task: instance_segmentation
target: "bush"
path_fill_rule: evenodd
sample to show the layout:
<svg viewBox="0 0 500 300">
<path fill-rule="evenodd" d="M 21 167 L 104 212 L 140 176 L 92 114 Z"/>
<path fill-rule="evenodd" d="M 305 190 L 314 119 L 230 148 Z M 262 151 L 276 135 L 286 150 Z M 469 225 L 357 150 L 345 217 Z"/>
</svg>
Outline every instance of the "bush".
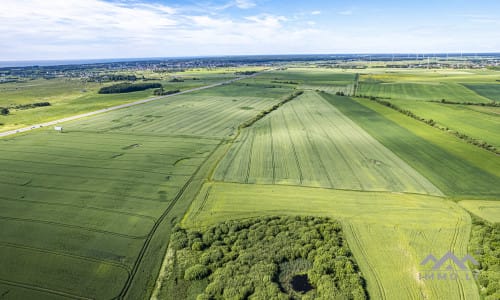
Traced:
<svg viewBox="0 0 500 300">
<path fill-rule="evenodd" d="M 196 265 L 189 267 L 185 272 L 184 279 L 187 280 L 199 280 L 204 278 L 208 276 L 210 272 L 209 269 L 205 266 L 200 264 L 196 264 Z"/>
<path fill-rule="evenodd" d="M 0 114 L 3 115 L 8 115 L 10 112 L 8 108 L 2 108 L 4 107 L 0 108 Z"/>
</svg>

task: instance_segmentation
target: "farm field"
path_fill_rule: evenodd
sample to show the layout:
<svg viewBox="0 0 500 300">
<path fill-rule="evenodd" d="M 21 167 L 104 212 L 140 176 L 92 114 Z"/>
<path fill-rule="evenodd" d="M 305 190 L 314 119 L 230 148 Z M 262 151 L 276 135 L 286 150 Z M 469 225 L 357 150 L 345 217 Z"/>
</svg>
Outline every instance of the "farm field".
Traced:
<svg viewBox="0 0 500 300">
<path fill-rule="evenodd" d="M 231 240 L 232 231 L 227 228 L 236 222 L 266 222 L 274 218 L 289 220 L 312 222 L 312 218 L 330 217 L 332 229 L 341 224 L 342 251 L 350 251 L 361 273 L 348 267 L 355 280 L 365 280 L 370 299 L 480 299 L 477 283 L 462 277 L 455 281 L 419 279 L 419 273 L 429 271 L 419 263 L 429 254 L 440 257 L 450 250 L 459 258 L 469 253 L 471 227 L 478 226 L 477 217 L 498 223 L 498 201 L 500 197 L 500 160 L 498 156 L 368 99 L 333 95 L 338 92 L 353 94 L 357 70 L 291 67 L 284 70 L 274 70 L 224 85 L 63 123 L 63 134 L 47 128 L 0 139 L 0 266 L 0 295 L 18 299 L 142 299 L 176 294 L 177 280 L 164 275 L 164 270 L 177 270 L 183 290 L 179 299 L 194 299 L 204 291 L 211 295 L 234 295 L 243 291 L 214 289 L 212 278 L 240 264 L 259 261 L 258 254 L 241 253 L 253 235 L 238 231 L 239 241 Z M 438 95 L 447 94 L 478 102 L 492 102 L 466 85 L 495 84 L 496 73 L 489 71 L 397 71 L 381 69 L 364 69 L 359 80 L 373 84 L 374 93 L 387 93 L 397 105 L 477 138 L 493 143 L 499 140 L 497 107 L 446 105 L 428 102 Z M 236 69 L 209 71 L 202 69 L 175 74 L 187 80 L 177 83 L 169 82 L 170 74 L 148 74 L 173 85 L 218 82 L 234 77 Z M 198 260 L 211 261 L 210 269 L 201 269 L 207 277 L 199 281 L 190 264 L 199 265 Z M 189 242 L 173 252 L 172 244 L 180 241 L 170 236 L 184 230 Z M 114 95 L 120 101 L 147 97 L 151 91 Z M 219 262 L 229 262 L 225 256 L 206 260 L 222 246 L 233 261 L 222 267 Z M 255 264 L 266 274 L 265 285 L 274 280 L 272 268 Z M 223 232 L 218 241 L 205 242 L 205 233 Z M 235 282 L 254 273 L 241 272 L 228 282 Z M 299 246 L 309 250 L 306 241 L 294 236 Z M 309 295 L 327 290 L 317 277 L 318 289 Z M 401 86 L 392 90 L 378 87 L 387 83 Z M 283 104 L 284 100 L 303 91 L 301 95 Z M 261 244 L 273 242 L 271 233 Z M 45 107 L 25 111 L 41 112 Z M 471 264 L 462 274 L 470 274 Z M 327 246 L 315 240 L 315 246 Z"/>
<path fill-rule="evenodd" d="M 298 185 L 352 190 L 393 191 L 442 195 L 437 188 L 341 113 L 315 92 L 307 92 L 255 124 L 252 128 L 245 130 L 216 170 L 213 180 L 246 183 Z"/>
<path fill-rule="evenodd" d="M 206 177 L 216 159 L 223 154 L 221 143 L 232 135 L 238 125 L 279 101 L 275 95 L 284 95 L 292 90 L 284 88 L 267 98 L 259 98 L 244 96 L 253 92 L 250 84 L 247 92 L 241 87 L 239 95 L 216 97 L 217 91 L 210 91 L 210 97 L 200 92 L 190 98 L 179 96 L 66 123 L 64 133 L 58 133 L 48 129 L 1 139 L 0 148 L 2 165 L 0 185 L 4 191 L 0 197 L 0 220 L 2 224 L 0 235 L 0 254 L 4 268 L 0 271 L 0 293 L 8 292 L 23 298 L 92 298 L 107 299 L 117 297 L 136 299 L 148 292 L 144 289 L 153 283 L 167 244 L 170 228 L 182 217 L 199 185 Z M 230 85 L 216 88 L 223 95 Z"/>
<path fill-rule="evenodd" d="M 464 142 L 452 136 L 406 116 L 398 112 L 374 102 L 364 99 L 353 99 L 346 97 L 326 96 L 325 97 L 343 113 L 354 121 L 375 138 L 427 178 L 447 196 L 464 199 L 497 199 L 500 195 L 500 189 L 497 183 L 500 177 L 500 161 L 497 155 Z"/>
<path fill-rule="evenodd" d="M 120 94 L 97 94 L 98 90 L 104 86 L 115 84 L 117 82 L 108 82 L 104 83 L 90 82 L 82 79 L 64 78 L 28 80 L 20 83 L 0 83 L 0 107 L 6 107 L 41 102 L 50 102 L 50 106 L 28 109 L 12 109 L 9 115 L 0 117 L 0 131 L 6 131 L 48 121 L 54 120 L 78 114 L 97 110 L 154 96 L 152 89 L 142 91 Z M 194 71 L 187 73 L 176 73 L 160 76 L 156 74 L 141 74 L 149 77 L 162 84 L 165 90 L 186 90 L 229 80 L 236 77 L 233 70 L 219 71 Z M 171 82 L 171 78 L 184 78 L 182 82 Z"/>
<path fill-rule="evenodd" d="M 473 138 L 486 141 L 496 147 L 500 147 L 500 132 L 496 129 L 500 128 L 500 118 L 496 115 L 489 113 L 478 112 L 470 107 L 472 106 L 443 104 L 438 103 L 397 100 L 391 100 L 391 102 L 400 108 L 409 110 L 418 116 L 436 121 L 440 125 L 465 134 Z"/>
<path fill-rule="evenodd" d="M 500 201 L 472 200 L 463 200 L 459 202 L 459 205 L 463 207 L 477 216 L 492 223 L 500 223 Z"/>
<path fill-rule="evenodd" d="M 423 296 L 430 299 L 479 299 L 477 288 L 474 282 L 469 280 L 447 281 L 422 281 L 418 279 L 418 272 L 424 270 L 419 264 L 430 252 L 440 256 L 450 250 L 458 256 L 463 256 L 467 252 L 468 234 L 470 230 L 470 216 L 459 206 L 453 202 L 437 197 L 386 192 L 370 192 L 346 191 L 318 188 L 214 182 L 205 184 L 183 221 L 184 225 L 190 228 L 202 228 L 226 220 L 278 214 L 328 216 L 337 218 L 342 221 L 347 240 L 365 278 L 370 296 L 374 299 L 419 299 Z"/>
<path fill-rule="evenodd" d="M 479 94 L 490 99 L 494 101 L 500 101 L 500 84 L 464 84 L 465 86 Z"/>
</svg>

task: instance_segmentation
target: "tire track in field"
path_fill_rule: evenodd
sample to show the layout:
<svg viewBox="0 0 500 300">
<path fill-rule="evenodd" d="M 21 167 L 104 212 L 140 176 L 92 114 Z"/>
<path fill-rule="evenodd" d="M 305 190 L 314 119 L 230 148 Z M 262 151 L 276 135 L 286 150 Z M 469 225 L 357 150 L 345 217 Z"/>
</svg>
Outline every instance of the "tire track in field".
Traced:
<svg viewBox="0 0 500 300">
<path fill-rule="evenodd" d="M 251 136 L 251 140 L 249 148 L 249 158 L 247 167 L 246 172 L 246 177 L 244 181 L 246 183 L 248 183 L 250 175 L 250 171 L 252 159 L 254 143 L 255 139 L 256 132 L 252 132 Z"/>
<path fill-rule="evenodd" d="M 45 288 L 33 285 L 2 279 L 0 279 L 0 283 L 8 285 L 17 287 L 36 291 L 64 297 L 73 299 L 86 300 L 92 300 L 92 298 L 89 298 L 60 291 L 52 289 Z"/>
<path fill-rule="evenodd" d="M 13 243 L 5 242 L 0 241 L 0 246 L 15 248 L 19 249 L 28 250 L 35 252 L 47 253 L 58 256 L 63 256 L 72 258 L 82 260 L 93 262 L 102 263 L 116 267 L 122 269 L 127 272 L 127 275 L 130 276 L 130 267 L 122 263 L 119 263 L 115 261 L 86 256 L 78 255 L 59 251 L 41 248 L 30 246 Z"/>
<path fill-rule="evenodd" d="M 318 150 L 316 145 L 311 139 L 308 131 L 306 131 L 306 137 L 316 157 L 319 161 L 322 169 L 323 169 L 323 174 L 325 174 L 328 181 L 330 185 L 330 187 L 334 187 L 334 186 L 333 182 L 326 169 L 325 164 Z M 294 106 L 290 104 L 290 107 L 293 112 L 297 118 L 297 119 L 303 128 L 307 128 L 304 124 L 302 120 L 299 116 Z"/>
<path fill-rule="evenodd" d="M 0 218 L 7 221 L 22 222 L 27 222 L 34 223 L 43 224 L 61 227 L 74 229 L 88 231 L 108 235 L 131 239 L 145 239 L 148 235 L 142 236 L 135 236 L 118 233 L 110 231 L 103 230 L 97 229 L 81 226 L 49 221 L 32 219 L 28 218 L 18 218 L 14 217 L 0 216 Z"/>
<path fill-rule="evenodd" d="M 208 199 L 210 195 L 211 189 L 212 191 L 213 186 L 209 186 L 204 196 L 202 201 L 194 215 L 194 219 L 195 218 L 199 215 L 206 205 Z"/>
<path fill-rule="evenodd" d="M 290 141 L 290 143 L 294 156 L 297 166 L 299 173 L 299 182 L 301 186 L 303 183 L 303 174 L 299 159 L 296 150 L 295 145 L 291 137 L 291 131 L 290 133 L 288 122 L 284 115 L 283 117 L 283 120 L 288 134 L 287 135 Z"/>
<path fill-rule="evenodd" d="M 59 203 L 40 201 L 31 200 L 17 199 L 9 198 L 2 196 L 0 196 L 0 200 L 8 201 L 13 202 L 24 202 L 28 203 L 48 205 L 57 206 L 71 207 L 75 208 L 92 210 L 99 211 L 105 211 L 111 213 L 117 214 L 137 217 L 142 218 L 149 219 L 156 222 L 156 218 L 152 217 L 152 216 L 133 213 L 127 212 L 118 211 L 110 209 L 98 207 L 87 206 L 70 204 L 66 203 Z"/>
<path fill-rule="evenodd" d="M 156 231 L 160 225 L 170 212 L 181 197 L 185 191 L 194 179 L 198 174 L 201 169 L 210 159 L 213 154 L 217 151 L 224 141 L 225 140 L 221 140 L 219 144 L 218 144 L 198 167 L 192 175 L 181 188 L 174 198 L 169 204 L 162 214 L 154 224 L 151 230 L 147 236 L 143 245 L 132 268 L 131 275 L 127 280 L 120 293 L 116 298 L 120 299 L 124 299 L 128 292 L 131 286 L 135 276 L 137 272 L 151 241 Z"/>
<path fill-rule="evenodd" d="M 274 141 L 272 127 L 272 123 L 270 118 L 268 119 L 269 125 L 270 136 L 271 142 L 271 151 L 272 169 L 272 184 L 275 184 L 276 179 L 275 170 L 275 162 Z"/>
<path fill-rule="evenodd" d="M 360 253 L 363 257 L 365 262 L 368 267 L 370 273 L 371 273 L 375 283 L 380 295 L 380 299 L 387 299 L 386 293 L 382 283 L 375 270 L 376 270 L 370 262 L 369 256 L 366 252 L 362 244 L 355 227 L 350 221 L 344 221 L 343 223 L 348 229 L 351 233 L 352 238 L 353 236 L 353 241 Z M 378 299 L 378 296 L 373 298 Z"/>
</svg>

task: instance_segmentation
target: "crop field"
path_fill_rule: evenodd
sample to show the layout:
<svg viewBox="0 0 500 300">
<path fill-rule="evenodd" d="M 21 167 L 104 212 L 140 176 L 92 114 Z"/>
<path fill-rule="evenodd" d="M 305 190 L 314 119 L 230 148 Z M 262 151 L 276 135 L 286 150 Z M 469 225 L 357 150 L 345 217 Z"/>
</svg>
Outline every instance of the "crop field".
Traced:
<svg viewBox="0 0 500 300">
<path fill-rule="evenodd" d="M 418 193 L 441 194 L 439 190 L 428 181 L 326 101 L 316 93 L 309 92 L 284 106 L 242 134 L 228 154 L 222 161 L 214 175 L 214 180 L 222 181 L 248 183 L 297 185 L 334 188 L 351 190 L 394 191 Z"/>
<path fill-rule="evenodd" d="M 459 205 L 463 207 L 477 216 L 488 221 L 492 223 L 500 223 L 500 201 L 472 200 L 463 200 L 459 202 Z"/>
<path fill-rule="evenodd" d="M 466 87 L 485 97 L 490 99 L 494 101 L 500 101 L 500 84 L 464 84 Z"/>
<path fill-rule="evenodd" d="M 359 87 L 358 94 L 386 98 L 406 100 L 417 100 L 426 101 L 430 100 L 437 101 L 444 99 L 457 102 L 475 102 L 479 103 L 484 102 L 489 102 L 490 100 L 481 96 L 461 85 L 456 83 L 401 83 L 384 82 L 382 83 L 360 82 Z"/>
<path fill-rule="evenodd" d="M 217 90 L 224 95 L 231 86 L 221 86 L 205 96 L 201 91 L 192 96 L 179 96 L 70 122 L 64 124 L 64 134 L 47 129 L 0 140 L 0 149 L 2 165 L 0 185 L 3 192 L 0 198 L 0 253 L 2 269 L 0 273 L 1 293 L 7 291 L 22 298 L 47 298 L 58 297 L 107 299 L 126 296 L 135 299 L 144 292 L 144 287 L 153 282 L 165 248 L 170 228 L 184 213 L 190 200 L 182 197 L 197 190 L 196 185 L 201 183 L 215 158 L 220 156 L 221 142 L 235 133 L 237 126 L 280 101 L 275 95 L 282 95 L 292 90 L 284 88 L 267 98 L 247 97 L 243 87 L 239 95 L 217 97 Z M 146 272 L 150 275 L 134 276 Z M 253 91 L 250 85 L 248 95 Z"/>
<path fill-rule="evenodd" d="M 479 112 L 473 109 L 468 105 L 454 105 L 426 102 L 422 102 L 399 100 L 392 100 L 390 101 L 400 108 L 409 110 L 418 116 L 434 120 L 440 125 L 465 134 L 474 138 L 486 141 L 495 146 L 500 147 L 500 131 L 497 129 L 500 128 L 500 119 L 497 115 L 489 113 Z"/>
<path fill-rule="evenodd" d="M 460 258 L 470 251 L 470 228 L 480 226 L 479 218 L 499 223 L 500 160 L 497 155 L 366 98 L 352 98 L 334 93 L 353 94 L 358 70 L 293 67 L 267 71 L 255 76 L 208 89 L 178 95 L 61 124 L 62 134 L 48 127 L 0 139 L 0 297 L 17 299 L 162 299 L 161 295 L 176 295 L 177 277 L 182 291 L 181 299 L 195 298 L 204 291 L 205 295 L 235 295 L 249 293 L 236 283 L 253 274 L 239 270 L 238 276 L 226 279 L 235 286 L 224 291 L 225 272 L 232 272 L 233 263 L 259 262 L 253 238 L 273 246 L 280 227 L 294 220 L 314 235 L 307 222 L 313 222 L 313 217 L 330 217 L 331 221 L 317 220 L 338 227 L 339 238 L 348 243 L 332 250 L 341 257 L 344 250 L 352 253 L 359 270 L 344 264 L 353 281 L 349 283 L 361 288 L 364 279 L 370 299 L 480 299 L 477 282 L 461 277 L 458 280 L 426 280 L 418 276 L 430 268 L 419 264 L 429 254 L 439 257 L 450 251 Z M 362 69 L 359 94 L 390 98 L 389 101 L 437 123 L 500 147 L 498 108 L 477 105 L 452 105 L 427 101 L 446 99 L 459 102 L 491 102 L 497 90 L 482 86 L 495 84 L 498 74 L 492 71 L 408 70 Z M 1 131 L 18 125 L 149 97 L 151 90 L 118 95 L 97 95 L 99 85 L 88 83 L 86 93 L 77 82 L 69 82 L 64 95 L 63 83 L 56 79 L 38 82 L 48 89 L 35 93 L 36 87 L 21 87 L 29 97 L 21 98 L 22 91 L 9 91 L 16 102 L 48 99 L 55 104 L 51 107 L 15 110 L 8 116 L 0 116 Z M 257 71 L 262 67 L 205 69 L 174 73 L 144 73 L 144 76 L 158 79 L 166 86 L 185 89 L 235 78 L 237 70 Z M 236 224 L 258 222 L 260 228 L 275 224 L 264 240 Z M 277 274 L 271 267 L 257 264 L 258 274 L 266 274 L 260 285 L 279 289 L 272 277 Z M 326 269 L 316 275 L 317 290 L 309 295 L 318 295 L 333 285 L 324 282 L 318 274 L 335 275 Z M 301 241 L 301 252 L 314 249 L 307 245 L 308 236 L 288 236 Z M 311 257 L 318 257 L 313 269 L 321 269 L 322 254 L 314 252 Z M 15 86 L 10 83 L 1 84 L 0 95 Z M 175 282 L 164 270 L 177 270 Z M 471 277 L 472 264 L 461 273 Z M 321 240 L 315 240 L 315 247 L 324 249 Z M 292 258 L 295 244 L 286 249 Z M 172 82 L 171 77 L 182 78 L 183 82 Z M 269 254 L 271 261 L 278 252 Z"/>
<path fill-rule="evenodd" d="M 462 257 L 467 251 L 468 234 L 471 225 L 469 215 L 455 203 L 437 197 L 383 192 L 368 192 L 342 191 L 329 189 L 272 185 L 244 184 L 215 182 L 205 184 L 183 221 L 184 226 L 197 228 L 209 226 L 228 219 L 235 219 L 278 214 L 328 216 L 337 218 L 342 221 L 348 243 L 367 281 L 369 294 L 374 299 L 420 299 L 424 297 L 430 299 L 479 299 L 477 288 L 474 282 L 469 280 L 447 281 L 420 281 L 417 273 L 423 269 L 419 264 L 429 254 L 442 255 L 450 250 Z"/>
<path fill-rule="evenodd" d="M 34 124 L 53 120 L 117 105 L 131 102 L 153 96 L 152 90 L 143 91 L 121 94 L 98 94 L 97 92 L 101 87 L 117 83 L 115 82 L 102 83 L 92 82 L 81 79 L 56 78 L 51 80 L 43 79 L 29 80 L 18 83 L 6 83 L 0 84 L 0 107 L 7 107 L 22 104 L 27 104 L 39 102 L 49 102 L 51 106 L 23 110 L 17 109 L 11 109 L 11 113 L 6 116 L 0 116 L 0 130 L 5 131 L 28 126 Z M 199 70 L 186 73 L 175 73 L 162 77 L 155 74 L 144 74 L 162 84 L 165 90 L 185 90 L 228 80 L 236 77 L 233 72 L 229 73 L 230 69 L 223 72 L 219 70 L 213 71 L 203 71 Z M 183 82 L 170 82 L 171 78 L 181 78 Z"/>
<path fill-rule="evenodd" d="M 375 138 L 427 178 L 442 191 L 445 195 L 465 199 L 498 199 L 500 195 L 500 189 L 497 184 L 500 179 L 500 161 L 497 155 L 459 140 L 454 137 L 379 104 L 365 99 L 357 99 L 356 101 L 346 97 L 327 96 L 328 100 L 343 113 L 354 121 Z"/>
</svg>

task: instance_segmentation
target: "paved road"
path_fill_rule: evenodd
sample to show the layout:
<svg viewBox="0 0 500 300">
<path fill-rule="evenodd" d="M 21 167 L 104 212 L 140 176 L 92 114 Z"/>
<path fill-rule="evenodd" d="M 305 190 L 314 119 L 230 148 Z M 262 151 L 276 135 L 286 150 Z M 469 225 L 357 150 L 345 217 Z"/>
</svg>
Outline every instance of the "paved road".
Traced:
<svg viewBox="0 0 500 300">
<path fill-rule="evenodd" d="M 204 86 L 187 90 L 174 94 L 162 96 L 154 97 L 133 102 L 103 109 L 91 112 L 81 114 L 56 120 L 48 122 L 37 124 L 31 125 L 31 126 L 8 131 L 0 132 L 0 137 L 3 137 L 44 127 L 52 126 L 60 123 L 69 121 L 102 113 L 133 106 L 171 97 L 178 95 L 189 93 L 196 91 L 207 89 L 227 84 L 240 80 L 258 75 L 258 73 L 252 75 L 241 77 L 218 83 L 206 86 Z"/>
</svg>

